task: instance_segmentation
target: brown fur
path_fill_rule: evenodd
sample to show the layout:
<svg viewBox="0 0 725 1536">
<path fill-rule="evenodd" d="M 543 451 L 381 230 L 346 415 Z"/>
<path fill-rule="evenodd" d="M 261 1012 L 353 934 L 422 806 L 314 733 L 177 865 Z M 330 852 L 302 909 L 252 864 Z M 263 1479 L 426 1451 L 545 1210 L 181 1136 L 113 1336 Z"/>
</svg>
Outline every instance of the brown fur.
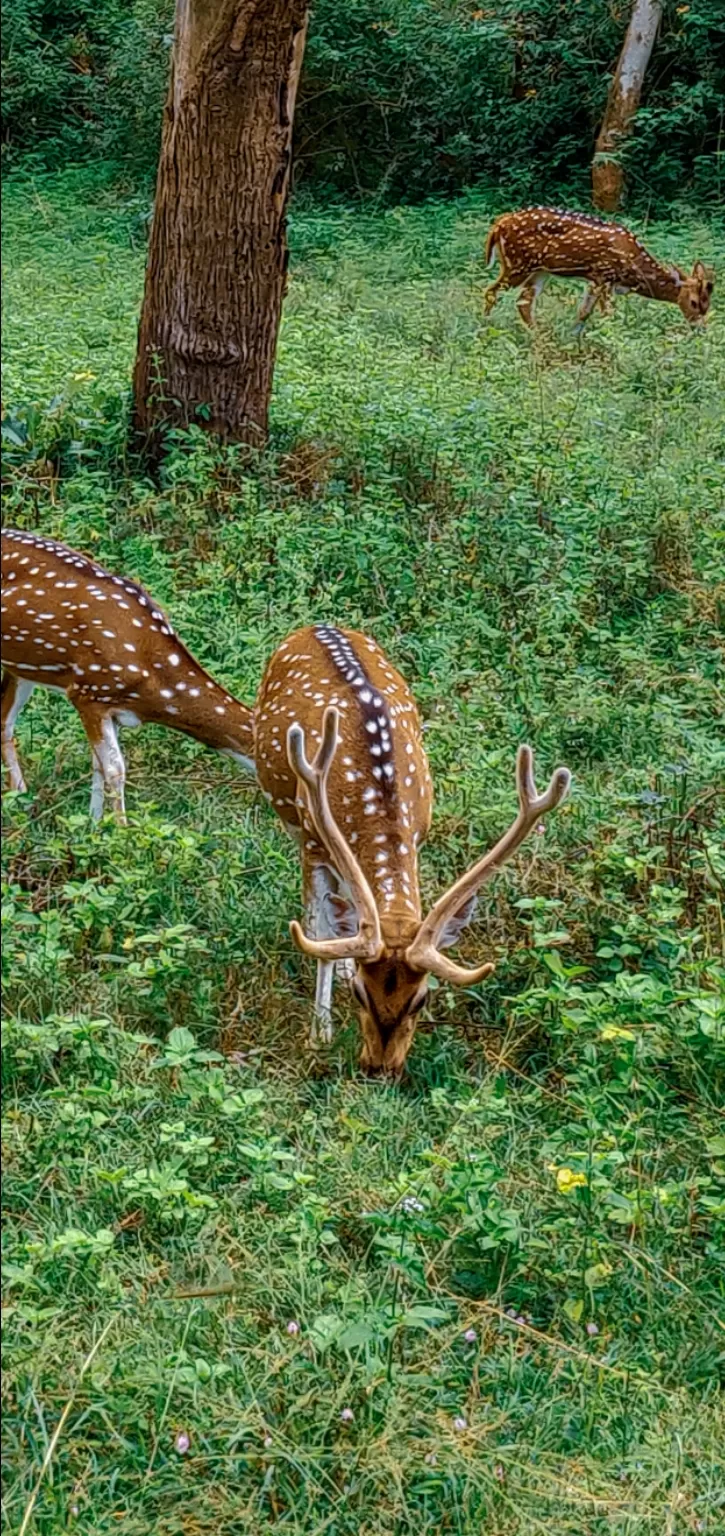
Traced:
<svg viewBox="0 0 725 1536">
<path fill-rule="evenodd" d="M 114 733 L 118 716 L 134 717 L 136 723 L 159 723 L 189 735 L 215 749 L 242 757 L 251 765 L 253 757 L 252 712 L 217 684 L 184 646 L 153 599 L 132 580 L 111 574 L 91 559 L 51 539 L 15 530 L 2 530 L 2 754 L 14 789 L 25 788 L 13 738 L 13 726 L 24 692 L 37 685 L 62 691 L 78 711 L 91 746 L 95 763 L 119 816 L 123 815 L 123 762 Z"/>
<path fill-rule="evenodd" d="M 589 286 L 578 314 L 582 324 L 598 302 L 601 308 L 615 291 L 632 292 L 644 297 L 676 304 L 691 324 L 703 320 L 709 309 L 714 283 L 713 273 L 698 260 L 689 276 L 676 266 L 659 262 L 630 231 L 623 227 L 588 215 L 558 209 L 535 207 L 501 215 L 489 230 L 485 250 L 487 264 L 497 251 L 501 273 L 483 297 L 486 313 L 493 307 L 500 291 L 509 288 L 522 288 L 517 307 L 525 324 L 532 325 L 535 297 L 546 275 L 585 279 Z"/>
<path fill-rule="evenodd" d="M 381 958 L 371 964 L 360 964 L 353 986 L 358 1001 L 364 1043 L 361 1061 L 364 1068 L 400 1071 L 415 1033 L 410 1011 L 419 993 L 425 994 L 424 976 L 405 965 L 405 952 L 421 920 L 416 852 L 429 831 L 433 794 L 417 708 L 405 682 L 373 640 L 358 632 L 318 626 L 297 631 L 276 651 L 266 670 L 255 708 L 255 757 L 260 785 L 289 830 L 300 837 L 304 889 L 308 907 L 312 904 L 317 879 L 331 866 L 328 852 L 320 843 L 299 804 L 295 776 L 286 754 L 287 731 L 294 722 L 302 726 L 311 750 L 320 744 L 324 711 L 330 704 L 340 710 L 340 740 L 329 775 L 329 807 L 370 885 L 378 905 L 384 948 Z"/>
<path fill-rule="evenodd" d="M 493 968 L 490 962 L 468 970 L 444 956 L 473 914 L 478 889 L 508 859 L 542 816 L 559 804 L 569 787 L 569 771 L 558 769 L 543 796 L 536 791 L 530 748 L 521 746 L 517 758 L 518 814 L 499 842 L 443 894 L 423 920 L 419 893 L 418 851 L 430 828 L 433 792 L 417 708 L 405 682 L 373 640 L 360 633 L 321 625 L 297 631 L 280 646 L 267 667 L 255 710 L 255 760 L 261 788 L 300 845 L 310 938 L 295 921 L 290 928 L 299 949 L 317 959 L 316 1023 L 312 1035 L 330 1039 L 332 966 L 355 962 L 351 985 L 359 1007 L 363 1046 L 360 1063 L 366 1070 L 401 1072 L 410 1049 L 431 974 L 455 985 L 470 986 L 482 981 Z"/>
</svg>

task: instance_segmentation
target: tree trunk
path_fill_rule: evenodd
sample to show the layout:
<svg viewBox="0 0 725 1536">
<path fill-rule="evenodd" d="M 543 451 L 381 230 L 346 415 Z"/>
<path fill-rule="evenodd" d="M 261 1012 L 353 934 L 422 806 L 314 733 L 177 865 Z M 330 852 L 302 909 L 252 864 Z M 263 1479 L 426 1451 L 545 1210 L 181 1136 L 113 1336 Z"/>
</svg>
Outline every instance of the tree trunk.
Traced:
<svg viewBox="0 0 725 1536">
<path fill-rule="evenodd" d="M 596 207 L 604 211 L 613 212 L 619 207 L 623 189 L 623 171 L 619 156 L 621 146 L 632 125 L 639 103 L 646 70 L 653 48 L 662 13 L 662 0 L 634 0 L 632 12 L 619 61 L 610 89 L 603 121 L 596 143 L 592 171 L 593 200 Z"/>
<path fill-rule="evenodd" d="M 265 440 L 274 362 L 287 269 L 286 212 L 290 178 L 292 123 L 307 26 L 307 0 L 177 0 L 175 41 L 170 86 L 164 116 L 160 162 L 134 376 L 135 427 L 151 441 L 162 425 L 202 424 L 226 438 L 259 444 Z"/>
</svg>

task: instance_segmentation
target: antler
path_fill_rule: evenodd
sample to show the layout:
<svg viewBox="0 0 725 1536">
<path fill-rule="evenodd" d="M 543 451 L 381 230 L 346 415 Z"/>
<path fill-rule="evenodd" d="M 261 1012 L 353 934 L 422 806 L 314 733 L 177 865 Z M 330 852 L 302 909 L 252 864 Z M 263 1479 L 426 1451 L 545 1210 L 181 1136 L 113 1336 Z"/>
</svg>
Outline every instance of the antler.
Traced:
<svg viewBox="0 0 725 1536">
<path fill-rule="evenodd" d="M 495 846 L 462 877 L 437 901 L 424 921 L 406 954 L 407 962 L 415 969 L 428 972 L 458 985 L 470 985 L 481 980 L 494 969 L 491 963 L 470 971 L 455 965 L 440 952 L 438 946 L 447 923 L 475 895 L 486 880 L 490 879 L 513 854 L 538 820 L 561 803 L 567 794 L 572 779 L 569 770 L 563 767 L 555 770 L 544 793 L 538 795 L 533 775 L 533 755 L 530 747 L 522 745 L 517 753 L 516 773 L 519 807 L 517 818 Z"/>
<path fill-rule="evenodd" d="M 379 916 L 373 894 L 363 872 L 335 820 L 330 809 L 327 793 L 327 779 L 338 743 L 339 711 L 334 707 L 328 707 L 324 713 L 321 744 L 312 763 L 306 758 L 304 731 L 298 723 L 290 726 L 287 736 L 287 756 L 298 782 L 298 787 L 304 786 L 307 809 L 318 837 L 332 858 L 336 870 L 348 886 L 358 913 L 358 934 L 352 938 L 313 940 L 306 937 L 299 923 L 291 921 L 290 931 L 295 943 L 304 953 L 324 961 L 351 958 L 372 962 L 379 958 L 383 945 Z"/>
</svg>

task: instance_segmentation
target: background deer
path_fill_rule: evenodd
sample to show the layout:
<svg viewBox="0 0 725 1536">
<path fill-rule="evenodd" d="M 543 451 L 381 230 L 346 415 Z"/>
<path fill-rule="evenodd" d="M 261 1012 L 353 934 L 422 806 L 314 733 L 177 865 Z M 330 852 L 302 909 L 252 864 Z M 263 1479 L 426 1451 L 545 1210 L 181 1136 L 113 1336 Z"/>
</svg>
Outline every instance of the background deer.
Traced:
<svg viewBox="0 0 725 1536">
<path fill-rule="evenodd" d="M 9 772 L 11 788 L 23 790 L 25 785 L 14 742 L 16 717 L 37 685 L 63 692 L 79 713 L 93 753 L 91 816 L 101 818 L 106 792 L 118 819 L 125 818 L 124 793 L 125 767 L 117 736 L 118 725 L 161 724 L 185 733 L 254 770 L 252 712 L 219 686 L 184 646 L 155 602 L 136 582 L 109 573 L 96 562 L 51 539 L 22 531 L 2 530 L 2 759 Z"/>
<path fill-rule="evenodd" d="M 501 273 L 484 295 L 484 312 L 489 313 L 502 289 L 522 287 L 516 308 L 525 324 L 532 326 L 535 302 L 548 276 L 582 278 L 590 284 L 578 311 L 578 331 L 598 304 L 603 310 L 611 293 L 636 293 L 644 297 L 677 304 L 686 319 L 692 323 L 700 322 L 708 312 L 714 284 L 713 273 L 697 260 L 690 276 L 674 265 L 660 263 L 627 228 L 591 216 L 552 208 L 533 207 L 500 216 L 490 229 L 484 253 L 489 267 L 498 259 Z"/>
<path fill-rule="evenodd" d="M 473 914 L 478 890 L 514 852 L 538 820 L 562 801 L 570 785 L 570 772 L 558 768 L 543 795 L 536 794 L 530 748 L 521 746 L 517 759 L 518 815 L 498 843 L 438 900 L 426 918 L 422 917 L 418 877 L 418 849 L 429 831 L 433 792 L 416 706 L 405 682 L 373 640 L 359 633 L 322 625 L 296 631 L 277 649 L 266 670 L 255 709 L 255 757 L 260 785 L 289 831 L 300 839 L 305 901 L 311 937 L 294 921 L 290 929 L 297 947 L 318 961 L 313 1037 L 331 1038 L 331 1000 L 334 966 L 353 966 L 352 988 L 359 1006 L 363 1040 L 362 1067 L 400 1072 L 407 1057 L 430 974 L 456 985 L 473 985 L 492 971 L 491 963 L 467 970 L 444 956 Z M 310 762 L 308 742 L 318 749 Z"/>
</svg>

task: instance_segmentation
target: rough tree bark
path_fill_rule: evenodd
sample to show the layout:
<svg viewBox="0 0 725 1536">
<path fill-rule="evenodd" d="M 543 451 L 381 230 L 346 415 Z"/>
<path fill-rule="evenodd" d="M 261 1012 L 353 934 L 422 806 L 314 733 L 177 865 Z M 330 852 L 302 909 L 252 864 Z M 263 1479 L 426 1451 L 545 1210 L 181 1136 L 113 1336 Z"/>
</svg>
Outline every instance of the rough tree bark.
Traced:
<svg viewBox="0 0 725 1536">
<path fill-rule="evenodd" d="M 631 16 L 617 68 L 610 89 L 602 125 L 596 143 L 592 171 L 593 200 L 596 207 L 604 211 L 613 212 L 619 207 L 623 189 L 623 171 L 619 157 L 621 146 L 632 125 L 639 103 L 645 74 L 653 48 L 663 9 L 661 0 L 634 0 Z"/>
<path fill-rule="evenodd" d="M 134 424 L 151 442 L 162 424 L 187 425 L 195 420 L 226 438 L 255 443 L 264 442 L 287 266 L 286 213 L 290 178 L 292 121 L 306 34 L 307 0 L 178 0 L 170 87 L 164 115 L 161 153 L 134 378 Z"/>
</svg>

